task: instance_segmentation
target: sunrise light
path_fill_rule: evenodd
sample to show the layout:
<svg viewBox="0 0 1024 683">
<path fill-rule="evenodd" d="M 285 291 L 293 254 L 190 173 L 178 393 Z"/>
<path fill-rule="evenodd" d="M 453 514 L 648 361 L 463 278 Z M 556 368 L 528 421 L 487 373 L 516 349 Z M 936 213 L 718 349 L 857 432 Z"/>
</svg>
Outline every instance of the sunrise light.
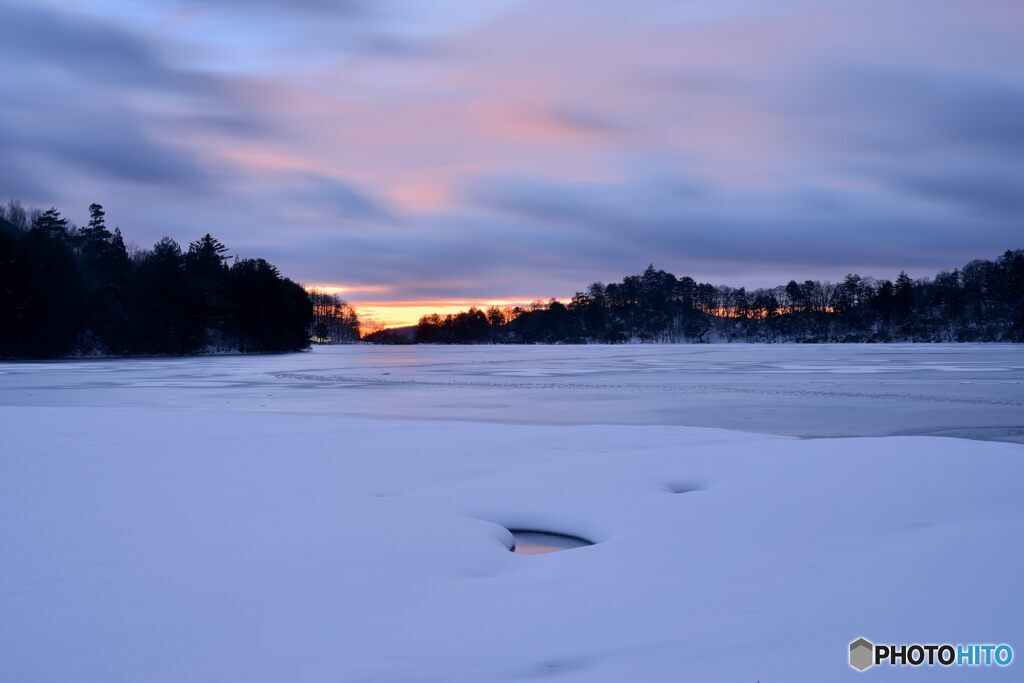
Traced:
<svg viewBox="0 0 1024 683">
<path fill-rule="evenodd" d="M 1024 422 L 1024 0 L 434 0 L 0 0 L 0 683 L 374 681 L 799 682 L 874 680 L 933 678 L 948 649 L 971 681 L 1008 666 L 1024 640 L 1024 545 Z"/>
</svg>

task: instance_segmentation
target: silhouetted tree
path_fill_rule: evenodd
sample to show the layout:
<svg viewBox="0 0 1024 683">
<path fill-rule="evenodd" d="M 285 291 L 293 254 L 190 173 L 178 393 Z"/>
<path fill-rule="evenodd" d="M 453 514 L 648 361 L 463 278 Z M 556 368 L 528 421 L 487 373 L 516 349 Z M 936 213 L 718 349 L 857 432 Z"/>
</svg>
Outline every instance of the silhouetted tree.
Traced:
<svg viewBox="0 0 1024 683">
<path fill-rule="evenodd" d="M 205 343 L 221 344 L 225 342 L 222 336 L 227 324 L 228 307 L 227 292 L 227 282 L 229 271 L 226 264 L 228 247 L 208 233 L 199 239 L 190 243 L 188 251 L 184 256 L 184 270 L 190 295 L 194 301 L 195 310 L 192 312 L 198 317 L 205 336 Z"/>
<path fill-rule="evenodd" d="M 281 277 L 277 269 L 263 259 L 240 259 L 230 267 L 228 282 L 228 292 L 231 314 L 228 328 L 241 351 L 275 352 L 300 348 L 308 344 L 308 330 L 313 318 L 310 297 L 303 288 L 290 280 Z"/>
<path fill-rule="evenodd" d="M 483 316 L 476 310 L 443 317 L 437 315 L 423 316 L 416 330 L 416 340 L 422 343 L 476 343 L 480 342 L 551 343 L 646 341 L 706 342 L 712 340 L 827 342 L 904 341 L 1024 341 L 1024 251 L 1008 251 L 996 261 L 975 261 L 959 270 L 941 272 L 932 280 L 914 280 L 902 272 L 894 284 L 887 280 L 879 283 L 851 272 L 838 285 L 811 280 L 750 292 L 743 288 L 718 287 L 648 267 L 640 276 L 627 276 L 619 283 L 591 285 L 586 292 L 577 292 L 567 305 L 555 299 L 509 310 L 504 319 L 488 315 L 489 334 L 483 334 Z M 469 323 L 479 314 L 481 323 L 476 328 Z"/>
<path fill-rule="evenodd" d="M 24 210 L 16 201 L 0 207 L 0 357 L 57 357 L 71 354 L 196 353 L 205 349 L 279 351 L 306 348 L 312 308 L 306 292 L 262 259 L 244 263 L 236 270 L 226 268 L 226 247 L 209 234 L 190 244 L 187 254 L 170 238 L 161 239 L 152 249 L 129 257 L 120 229 L 109 231 L 103 206 L 90 204 L 88 225 L 78 230 L 53 207 L 44 212 Z M 353 312 L 347 323 L 358 325 Z"/>
<path fill-rule="evenodd" d="M 360 329 L 359 321 L 354 311 L 346 302 L 336 295 L 312 290 L 309 294 L 312 305 L 312 320 L 310 330 L 311 337 L 319 343 L 333 344 L 359 341 Z"/>
</svg>

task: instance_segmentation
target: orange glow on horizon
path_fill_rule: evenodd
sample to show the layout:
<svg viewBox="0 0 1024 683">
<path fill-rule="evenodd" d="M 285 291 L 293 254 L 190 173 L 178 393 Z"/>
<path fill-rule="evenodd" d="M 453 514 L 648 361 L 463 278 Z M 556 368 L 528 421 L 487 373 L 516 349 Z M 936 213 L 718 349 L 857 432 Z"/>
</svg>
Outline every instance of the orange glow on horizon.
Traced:
<svg viewBox="0 0 1024 683">
<path fill-rule="evenodd" d="M 363 294 L 377 294 L 392 291 L 393 287 L 385 285 L 333 284 L 304 284 L 306 290 L 339 295 L 357 314 L 364 334 L 377 330 L 417 325 L 421 317 L 436 314 L 442 317 L 476 308 L 484 311 L 495 306 L 503 310 L 518 307 L 529 308 L 534 302 L 547 303 L 552 298 L 530 297 L 504 299 L 462 300 L 368 300 L 351 297 Z M 766 309 L 750 309 L 744 313 L 731 306 L 708 308 L 697 305 L 697 310 L 714 317 L 763 319 L 770 315 Z M 774 315 L 786 315 L 798 312 L 790 307 L 779 306 Z M 827 305 L 815 310 L 820 313 L 833 314 L 836 310 L 831 306 Z M 555 297 L 558 302 L 568 305 L 571 299 Z"/>
<path fill-rule="evenodd" d="M 443 317 L 449 314 L 456 314 L 474 307 L 483 310 L 496 306 L 502 309 L 518 306 L 526 308 L 534 301 L 541 301 L 545 303 L 551 299 L 538 299 L 502 299 L 471 301 L 440 300 L 434 301 L 349 301 L 365 328 L 380 325 L 386 328 L 392 328 L 416 325 L 421 317 L 435 313 Z M 721 307 L 713 309 L 705 309 L 703 312 L 714 317 L 737 318 L 742 317 L 733 307 Z M 755 319 L 768 318 L 768 311 L 755 309 L 748 312 L 748 317 Z M 793 313 L 792 309 L 780 306 L 776 315 L 785 315 Z M 836 311 L 830 305 L 818 312 L 831 314 Z M 564 304 L 568 304 L 569 299 L 557 299 Z"/>
<path fill-rule="evenodd" d="M 737 318 L 746 317 L 752 319 L 763 319 L 769 317 L 769 311 L 766 309 L 750 309 L 746 314 L 742 314 L 734 307 L 719 307 L 715 308 L 699 308 L 697 309 L 713 317 L 726 318 Z M 797 308 L 781 306 L 776 309 L 774 314 L 779 316 L 788 315 L 799 312 Z M 824 306 L 823 308 L 816 310 L 816 312 L 828 314 L 833 314 L 836 312 L 834 306 Z"/>
<path fill-rule="evenodd" d="M 364 332 L 377 327 L 392 328 L 416 325 L 421 317 L 437 313 L 442 316 L 459 313 L 473 307 L 483 310 L 496 306 L 503 309 L 518 306 L 528 307 L 532 302 L 540 300 L 547 302 L 551 298 L 529 297 L 502 299 L 487 299 L 473 300 L 465 299 L 383 300 L 363 299 L 363 295 L 381 294 L 394 290 L 393 286 L 337 283 L 304 283 L 305 290 L 337 295 L 356 311 Z M 566 304 L 569 299 L 558 299 Z"/>
<path fill-rule="evenodd" d="M 358 285 L 307 283 L 303 285 L 306 290 L 312 292 L 321 292 L 327 294 L 335 294 L 341 296 L 352 293 L 378 293 L 390 291 L 391 287 L 382 285 Z M 351 306 L 353 302 L 348 302 Z"/>
<path fill-rule="evenodd" d="M 502 309 L 518 306 L 527 307 L 536 301 L 548 302 L 552 297 L 521 297 L 497 299 L 390 299 L 373 300 L 372 295 L 386 293 L 394 290 L 395 286 L 323 282 L 319 283 L 303 283 L 305 290 L 337 295 L 354 309 L 360 321 L 364 334 L 375 328 L 392 328 L 416 325 L 421 317 L 435 313 L 442 316 L 459 313 L 473 307 L 483 310 L 496 306 Z M 569 298 L 557 298 L 563 303 L 569 303 Z M 370 294 L 370 298 L 362 297 Z"/>
<path fill-rule="evenodd" d="M 351 295 L 382 293 L 392 291 L 393 287 L 382 285 L 305 284 L 307 290 L 339 295 L 354 309 L 359 318 L 364 334 L 375 329 L 415 326 L 423 316 L 437 314 L 443 317 L 473 308 L 485 310 L 494 306 L 503 309 L 519 306 L 525 308 L 538 301 L 546 304 L 551 298 L 529 297 L 506 299 L 464 300 L 363 300 L 350 298 Z M 733 307 L 697 308 L 712 317 L 730 318 L 745 317 Z M 761 309 L 752 309 L 744 315 L 753 319 L 768 318 L 768 311 Z M 775 315 L 787 315 L 797 311 L 781 305 Z M 817 312 L 831 314 L 836 311 L 830 306 L 825 306 Z M 569 304 L 568 298 L 555 298 L 562 303 Z"/>
<path fill-rule="evenodd" d="M 351 301 L 349 303 L 355 310 L 363 326 L 374 323 L 381 324 L 387 328 L 403 327 L 417 324 L 421 317 L 435 313 L 442 316 L 459 313 L 473 307 L 484 310 L 494 306 L 501 308 L 530 305 L 531 300 L 517 300 L 493 299 L 492 300 L 462 301 L 445 300 L 429 301 Z"/>
</svg>

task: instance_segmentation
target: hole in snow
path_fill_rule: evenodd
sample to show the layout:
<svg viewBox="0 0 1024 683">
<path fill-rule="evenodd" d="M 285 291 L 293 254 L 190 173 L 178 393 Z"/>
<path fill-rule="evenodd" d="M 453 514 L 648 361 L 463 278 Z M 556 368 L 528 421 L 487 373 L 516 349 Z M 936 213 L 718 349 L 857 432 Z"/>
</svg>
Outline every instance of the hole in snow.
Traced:
<svg viewBox="0 0 1024 683">
<path fill-rule="evenodd" d="M 669 492 L 675 494 L 679 494 L 693 492 L 702 490 L 703 486 L 697 483 L 691 482 L 676 482 L 674 483 L 666 484 L 664 488 Z"/>
<path fill-rule="evenodd" d="M 579 537 L 560 533 L 531 530 L 510 529 L 513 539 L 513 546 L 510 550 L 518 554 L 531 555 L 543 554 L 592 545 L 594 543 Z"/>
</svg>

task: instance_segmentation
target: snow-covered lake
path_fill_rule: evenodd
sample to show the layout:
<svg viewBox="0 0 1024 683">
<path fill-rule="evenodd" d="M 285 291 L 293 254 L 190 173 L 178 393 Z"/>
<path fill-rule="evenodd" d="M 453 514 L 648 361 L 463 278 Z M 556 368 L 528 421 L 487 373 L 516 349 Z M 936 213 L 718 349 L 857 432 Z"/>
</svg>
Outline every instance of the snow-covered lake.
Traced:
<svg viewBox="0 0 1024 683">
<path fill-rule="evenodd" d="M 1024 569 L 1024 347 L 987 345 L 715 346 L 420 347 L 336 347 L 283 356 L 0 363 L 0 681 L 508 681 L 550 678 L 562 681 L 841 681 L 867 676 L 985 680 L 1000 673 L 984 669 L 855 672 L 846 665 L 846 644 L 861 635 L 877 642 L 1008 642 L 1024 649 L 1024 599 L 1016 589 Z M 547 554 L 512 554 L 510 528 L 576 535 L 595 544 Z"/>
<path fill-rule="evenodd" d="M 309 353 L 267 356 L 0 364 L 0 405 L 185 408 L 212 411 L 254 411 L 308 415 L 497 422 L 511 424 L 587 425 L 592 424 L 702 426 L 796 436 L 949 435 L 1024 442 L 1024 347 L 1005 345 L 737 345 L 320 347 Z"/>
</svg>

